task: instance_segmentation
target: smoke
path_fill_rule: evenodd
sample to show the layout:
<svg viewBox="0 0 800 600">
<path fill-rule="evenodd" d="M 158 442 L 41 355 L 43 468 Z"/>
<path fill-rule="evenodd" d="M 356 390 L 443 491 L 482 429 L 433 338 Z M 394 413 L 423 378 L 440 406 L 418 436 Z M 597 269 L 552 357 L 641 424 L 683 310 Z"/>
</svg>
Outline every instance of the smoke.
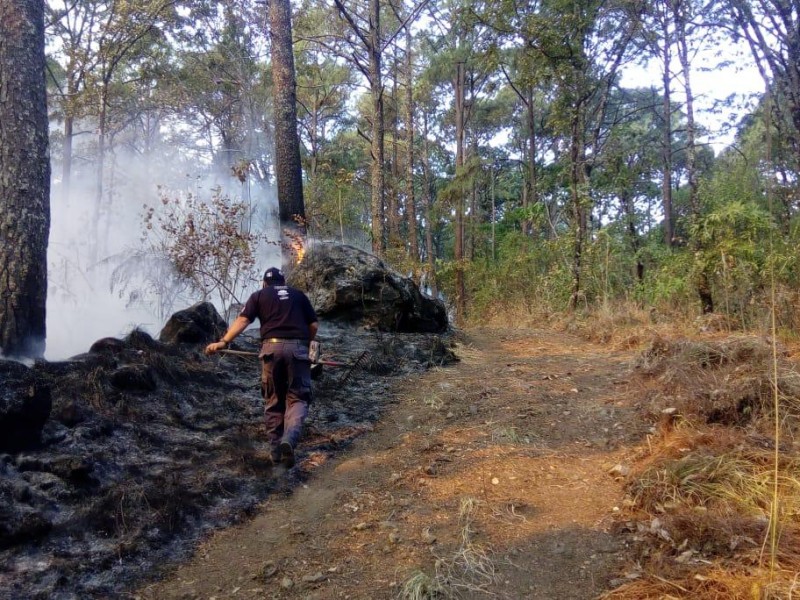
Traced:
<svg viewBox="0 0 800 600">
<path fill-rule="evenodd" d="M 93 163 L 76 165 L 67 194 L 61 180 L 53 180 L 51 195 L 51 228 L 48 255 L 47 342 L 45 357 L 49 360 L 61 360 L 87 351 L 93 342 L 104 337 L 122 337 L 136 327 L 156 337 L 170 315 L 202 299 L 179 276 L 164 257 L 153 252 L 151 240 L 143 238 L 145 209 L 151 207 L 157 212 L 164 209 L 159 199 L 159 186 L 177 192 L 190 192 L 199 197 L 209 197 L 213 188 L 219 185 L 226 194 L 250 204 L 252 211 L 251 224 L 254 229 L 277 241 L 277 202 L 272 190 L 247 181 L 242 183 L 230 173 L 218 173 L 195 157 L 181 157 L 175 149 L 165 148 L 147 156 L 118 149 L 107 163 L 102 202 L 97 202 L 96 168 Z M 264 244 L 259 250 L 259 264 L 280 264 L 279 246 Z"/>
</svg>

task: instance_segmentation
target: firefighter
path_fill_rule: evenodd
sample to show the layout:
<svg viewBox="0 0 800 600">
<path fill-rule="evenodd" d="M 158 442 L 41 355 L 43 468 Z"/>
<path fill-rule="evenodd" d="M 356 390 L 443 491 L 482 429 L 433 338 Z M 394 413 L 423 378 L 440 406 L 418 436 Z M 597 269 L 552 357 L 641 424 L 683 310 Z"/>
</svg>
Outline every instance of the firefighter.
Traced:
<svg viewBox="0 0 800 600">
<path fill-rule="evenodd" d="M 308 298 L 302 291 L 286 285 L 283 273 L 274 267 L 265 271 L 262 289 L 252 294 L 240 314 L 219 342 L 209 344 L 204 351 L 209 355 L 227 347 L 255 318 L 259 318 L 261 346 L 259 357 L 262 362 L 261 390 L 265 403 L 265 422 L 273 462 L 291 468 L 296 460 L 294 454 L 311 399 L 311 362 L 309 356 L 309 345 L 316 335 L 318 328 L 317 316 Z"/>
</svg>

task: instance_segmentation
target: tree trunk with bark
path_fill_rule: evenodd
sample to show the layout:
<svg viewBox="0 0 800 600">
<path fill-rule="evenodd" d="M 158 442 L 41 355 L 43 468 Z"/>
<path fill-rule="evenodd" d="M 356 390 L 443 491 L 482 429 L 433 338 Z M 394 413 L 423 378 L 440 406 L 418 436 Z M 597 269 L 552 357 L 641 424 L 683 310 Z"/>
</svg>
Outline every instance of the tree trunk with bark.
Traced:
<svg viewBox="0 0 800 600">
<path fill-rule="evenodd" d="M 402 245 L 400 230 L 399 191 L 400 169 L 398 161 L 399 110 L 398 85 L 398 71 L 399 65 L 395 48 L 392 66 L 392 91 L 391 148 L 391 179 L 388 208 L 389 212 L 387 220 L 388 224 L 389 247 L 393 249 L 399 249 Z"/>
<path fill-rule="evenodd" d="M 691 69 L 688 42 L 688 18 L 685 1 L 677 0 L 673 2 L 673 13 L 678 44 L 678 52 L 684 84 L 686 102 L 685 107 L 687 123 L 686 127 L 687 135 L 687 176 L 689 187 L 689 202 L 692 221 L 696 222 L 700 217 L 700 210 L 698 194 L 698 178 L 696 162 L 696 125 L 693 108 L 694 100 L 691 83 Z M 702 266 L 696 276 L 696 291 L 700 301 L 702 313 L 706 314 L 714 312 L 714 306 L 711 288 L 711 277 L 706 267 Z M 696 252 L 702 249 L 697 239 L 692 239 L 692 247 Z"/>
<path fill-rule="evenodd" d="M 45 86 L 44 23 L 44 0 L 3 0 L 0 4 L 0 351 L 7 356 L 41 357 L 44 353 L 46 330 L 47 250 L 50 219 L 49 201 L 50 183 L 50 167 L 48 151 L 48 121 Z"/>
<path fill-rule="evenodd" d="M 383 89 L 381 67 L 382 58 L 381 53 L 380 0 L 370 0 L 370 24 L 368 53 L 369 57 L 369 76 L 373 113 L 371 145 L 372 154 L 371 177 L 371 187 L 372 207 L 371 211 L 372 247 L 374 254 L 381 256 L 386 250 L 385 229 L 385 172 L 384 141 L 385 133 Z"/>
<path fill-rule="evenodd" d="M 529 205 L 535 205 L 537 201 L 536 149 L 536 134 L 533 86 L 530 86 L 527 91 L 527 96 L 525 101 L 527 128 L 528 137 L 527 144 L 527 170 L 525 208 Z M 532 222 L 526 218 L 523 222 L 523 232 L 526 236 L 532 233 Z"/>
<path fill-rule="evenodd" d="M 370 0 L 367 27 L 362 28 L 340 0 L 334 0 L 336 7 L 365 49 L 368 63 L 364 65 L 356 59 L 356 65 L 369 81 L 372 106 L 372 116 L 370 146 L 371 150 L 371 228 L 373 253 L 379 256 L 384 254 L 386 248 L 385 203 L 385 137 L 384 104 L 382 76 L 382 38 L 380 12 L 381 12 L 380 0 Z"/>
<path fill-rule="evenodd" d="M 456 323 L 462 325 L 464 321 L 466 310 L 466 296 L 464 274 L 464 192 L 462 184 L 456 192 L 455 213 L 455 235 L 454 258 L 456 263 L 455 270 L 455 293 Z M 455 102 L 456 152 L 456 178 L 463 177 L 464 160 L 465 114 L 465 64 L 460 62 L 456 66 L 456 77 L 454 82 Z"/>
<path fill-rule="evenodd" d="M 674 235 L 672 219 L 672 169 L 673 159 L 672 155 L 671 92 L 671 40 L 669 32 L 668 20 L 665 17 L 663 27 L 664 45 L 662 49 L 663 69 L 663 100 L 662 104 L 664 122 L 663 133 L 663 163 L 662 186 L 662 203 L 664 215 L 664 228 L 665 242 L 668 247 L 672 247 L 674 243 Z"/>
<path fill-rule="evenodd" d="M 413 86 L 412 43 L 410 27 L 406 26 L 406 55 L 405 59 L 406 81 L 405 121 L 407 150 L 406 157 L 406 190 L 405 207 L 407 220 L 409 243 L 409 255 L 415 266 L 420 258 L 419 253 L 416 208 L 414 186 L 414 109 Z"/>
<path fill-rule="evenodd" d="M 292 43 L 291 8 L 290 0 L 272 0 L 269 4 L 269 12 L 272 70 L 274 89 L 275 146 L 276 150 L 275 165 L 283 254 L 284 263 L 290 265 L 298 261 L 299 244 L 303 243 L 305 235 L 305 218 L 299 138 L 297 128 L 295 70 Z"/>
<path fill-rule="evenodd" d="M 575 309 L 583 294 L 582 285 L 582 262 L 585 243 L 587 237 L 588 221 L 585 197 L 585 159 L 583 105 L 577 105 L 573 110 L 571 125 L 570 164 L 570 188 L 575 230 L 574 234 L 573 261 L 572 267 L 573 275 L 573 287 L 570 299 L 570 309 Z"/>
<path fill-rule="evenodd" d="M 430 164 L 429 153 L 428 130 L 428 117 L 427 112 L 423 112 L 423 150 L 422 154 L 423 168 L 423 189 L 425 197 L 425 220 L 426 224 L 425 233 L 426 250 L 428 269 L 428 284 L 431 294 L 434 298 L 438 297 L 438 290 L 435 267 L 435 249 L 433 241 L 433 179 Z"/>
</svg>

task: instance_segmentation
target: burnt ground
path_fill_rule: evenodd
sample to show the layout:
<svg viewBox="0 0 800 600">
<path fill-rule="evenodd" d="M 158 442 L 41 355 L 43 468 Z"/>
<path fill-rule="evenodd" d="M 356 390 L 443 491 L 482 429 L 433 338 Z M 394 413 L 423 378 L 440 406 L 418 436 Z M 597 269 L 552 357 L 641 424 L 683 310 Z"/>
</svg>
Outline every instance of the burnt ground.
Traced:
<svg viewBox="0 0 800 600">
<path fill-rule="evenodd" d="M 264 439 L 257 364 L 254 358 L 202 356 L 202 346 L 167 346 L 136 330 L 123 341 L 105 341 L 96 351 L 64 362 L 36 364 L 33 369 L 39 384 L 50 388 L 54 406 L 38 449 L 0 455 L 0 599 L 73 599 L 128 597 L 128 592 L 187 558 L 215 530 L 243 521 L 250 522 L 272 498 L 283 497 L 313 481 L 319 465 L 346 452 L 352 441 L 373 428 L 392 397 L 388 391 L 403 377 L 452 360 L 447 336 L 409 334 L 380 334 L 322 325 L 323 357 L 347 362 L 369 350 L 370 354 L 346 382 L 341 381 L 344 369 L 326 369 L 315 383 L 315 401 L 300 454 L 301 464 L 289 472 L 273 473 Z M 255 342 L 242 335 L 235 345 L 239 350 L 255 351 Z"/>
<path fill-rule="evenodd" d="M 471 330 L 458 349 L 459 363 L 394 380 L 390 387 L 367 393 L 373 403 L 390 403 L 375 426 L 366 422 L 341 429 L 349 439 L 366 430 L 350 447 L 329 453 L 326 439 L 340 434 L 312 430 L 305 443 L 299 476 L 279 477 L 280 492 L 268 496 L 245 521 L 205 538 L 185 565 L 150 574 L 154 580 L 129 595 L 140 600 L 212 598 L 351 599 L 427 598 L 588 599 L 638 576 L 627 537 L 614 533 L 629 501 L 622 490 L 628 462 L 645 445 L 653 424 L 642 419 L 637 388 L 630 384 L 633 351 L 592 344 L 553 331 Z M 346 411 L 355 400 L 335 401 L 335 410 Z M 316 424 L 322 406 L 331 406 L 318 391 Z"/>
</svg>

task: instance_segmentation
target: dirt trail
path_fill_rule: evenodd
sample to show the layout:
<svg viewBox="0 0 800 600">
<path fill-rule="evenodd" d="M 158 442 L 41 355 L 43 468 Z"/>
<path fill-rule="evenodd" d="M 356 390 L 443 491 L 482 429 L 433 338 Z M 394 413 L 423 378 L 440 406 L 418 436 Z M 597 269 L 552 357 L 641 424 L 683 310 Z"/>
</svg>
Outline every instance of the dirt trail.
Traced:
<svg viewBox="0 0 800 600">
<path fill-rule="evenodd" d="M 598 596 L 623 571 L 628 555 L 623 540 L 609 531 L 623 500 L 621 485 L 609 472 L 641 443 L 648 425 L 637 421 L 627 380 L 631 355 L 550 331 L 471 330 L 460 352 L 461 363 L 404 381 L 396 389 L 396 399 L 375 430 L 364 435 L 342 455 L 324 464 L 317 455 L 300 455 L 314 474 L 300 488 L 273 496 L 250 521 L 211 536 L 197 551 L 194 558 L 158 583 L 141 588 L 134 596 L 149 600 L 203 598 L 369 599 L 398 598 L 415 582 L 420 599 L 425 584 L 469 598 L 586 599 Z"/>
</svg>

